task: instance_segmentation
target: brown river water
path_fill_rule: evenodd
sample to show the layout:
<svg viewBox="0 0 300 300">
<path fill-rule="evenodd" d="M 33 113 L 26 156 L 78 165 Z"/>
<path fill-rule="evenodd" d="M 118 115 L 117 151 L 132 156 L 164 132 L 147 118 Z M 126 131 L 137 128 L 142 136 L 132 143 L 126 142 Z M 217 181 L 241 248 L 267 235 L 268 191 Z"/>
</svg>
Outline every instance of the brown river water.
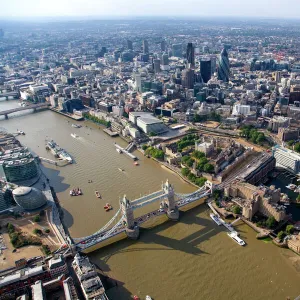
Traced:
<svg viewBox="0 0 300 300">
<path fill-rule="evenodd" d="M 204 204 L 188 212 L 182 213 L 179 223 L 168 222 L 149 229 L 142 229 L 140 239 L 136 241 L 124 240 L 89 254 L 90 258 L 108 275 L 118 282 L 118 286 L 107 291 L 108 296 L 114 300 L 130 299 L 133 293 L 143 298 L 148 294 L 156 300 L 163 299 L 167 300 L 238 299 L 285 299 L 289 296 L 293 299 L 300 294 L 300 263 L 299 256 L 288 250 L 278 248 L 271 243 L 257 240 L 254 231 L 244 224 L 238 224 L 237 229 L 248 246 L 240 247 L 229 238 L 224 230 L 216 225 L 209 217 L 208 207 Z M 174 185 L 176 192 L 185 193 L 195 190 L 176 175 L 137 152 L 133 153 L 139 157 L 140 166 L 134 166 L 131 159 L 115 151 L 114 142 L 126 147 L 126 142 L 119 138 L 110 138 L 97 126 L 89 122 L 80 122 L 84 126 L 79 129 L 71 128 L 72 120 L 51 111 L 45 111 L 36 113 L 24 112 L 0 121 L 0 126 L 12 133 L 22 129 L 27 135 L 19 137 L 22 144 L 29 147 L 32 151 L 42 157 L 53 159 L 53 155 L 45 150 L 45 138 L 52 138 L 74 158 L 75 164 L 62 167 L 58 167 L 45 163 L 42 168 L 57 192 L 64 214 L 64 221 L 72 237 L 79 237 L 91 234 L 107 223 L 118 209 L 119 198 L 125 194 L 130 199 L 134 199 L 144 194 L 160 189 L 161 183 L 167 179 Z M 17 101 L 0 101 L 0 111 L 18 106 Z M 83 197 L 69 197 L 69 189 L 79 186 L 83 191 Z M 158 203 L 140 209 L 137 214 L 145 213 L 158 207 Z M 115 208 L 107 213 L 103 208 L 107 201 Z M 100 192 L 103 199 L 95 198 L 95 189 Z M 80 137 L 76 140 L 69 135 L 74 132 Z M 117 169 L 122 168 L 124 173 Z"/>
</svg>

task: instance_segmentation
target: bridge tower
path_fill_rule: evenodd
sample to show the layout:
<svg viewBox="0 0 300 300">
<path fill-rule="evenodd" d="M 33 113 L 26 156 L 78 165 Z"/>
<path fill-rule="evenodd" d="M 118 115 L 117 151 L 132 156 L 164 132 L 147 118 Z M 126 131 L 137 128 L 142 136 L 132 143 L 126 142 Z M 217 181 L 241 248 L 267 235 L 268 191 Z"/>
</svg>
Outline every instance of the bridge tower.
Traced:
<svg viewBox="0 0 300 300">
<path fill-rule="evenodd" d="M 167 180 L 165 184 L 163 184 L 163 189 L 167 197 L 165 201 L 165 204 L 167 204 L 167 215 L 169 219 L 174 221 L 178 221 L 179 217 L 179 211 L 177 206 L 176 206 L 174 189 L 172 185 L 170 184 L 168 180 Z"/>
<path fill-rule="evenodd" d="M 129 238 L 133 239 L 137 239 L 139 236 L 139 228 L 137 224 L 135 223 L 134 218 L 133 208 L 132 207 L 129 200 L 127 198 L 125 194 L 123 198 L 121 201 L 120 200 L 122 215 L 124 216 L 124 220 L 126 228 L 126 233 Z"/>
</svg>

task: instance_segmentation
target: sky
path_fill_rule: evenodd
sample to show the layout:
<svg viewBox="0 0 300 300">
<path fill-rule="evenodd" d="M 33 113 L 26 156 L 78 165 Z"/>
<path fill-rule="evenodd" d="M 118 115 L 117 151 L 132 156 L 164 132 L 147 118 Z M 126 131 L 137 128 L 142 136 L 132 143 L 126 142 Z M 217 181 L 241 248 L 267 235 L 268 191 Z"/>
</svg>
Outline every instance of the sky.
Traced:
<svg viewBox="0 0 300 300">
<path fill-rule="evenodd" d="M 44 17 L 61 17 L 66 16 L 85 17 L 90 16 L 102 18 L 104 17 L 131 16 L 225 16 L 279 18 L 300 18 L 300 0 L 203 0 L 48 0 L 0 0 L 0 18 L 21 18 Z"/>
</svg>

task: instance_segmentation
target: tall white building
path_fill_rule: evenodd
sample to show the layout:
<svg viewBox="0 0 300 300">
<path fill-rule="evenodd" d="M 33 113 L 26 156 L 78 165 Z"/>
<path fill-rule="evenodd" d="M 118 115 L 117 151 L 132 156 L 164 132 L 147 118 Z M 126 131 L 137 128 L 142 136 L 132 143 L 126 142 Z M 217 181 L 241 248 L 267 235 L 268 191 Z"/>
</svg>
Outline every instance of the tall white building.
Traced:
<svg viewBox="0 0 300 300">
<path fill-rule="evenodd" d="M 300 154 L 296 153 L 296 152 L 281 146 L 277 145 L 273 148 L 273 156 L 275 157 L 276 161 L 276 166 L 285 168 L 286 169 L 294 173 L 295 174 L 299 174 L 300 176 Z"/>
<path fill-rule="evenodd" d="M 237 105 L 236 103 L 233 107 L 232 115 L 242 115 L 246 116 L 246 115 L 250 114 L 251 109 L 250 105 L 243 105 L 239 103 Z"/>
</svg>

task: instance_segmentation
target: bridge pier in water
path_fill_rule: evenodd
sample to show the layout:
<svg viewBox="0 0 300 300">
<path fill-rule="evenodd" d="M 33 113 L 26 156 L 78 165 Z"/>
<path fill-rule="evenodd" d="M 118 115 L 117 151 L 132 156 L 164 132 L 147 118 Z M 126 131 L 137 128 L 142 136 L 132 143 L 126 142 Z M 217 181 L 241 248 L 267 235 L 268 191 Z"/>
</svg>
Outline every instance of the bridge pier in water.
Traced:
<svg viewBox="0 0 300 300">
<path fill-rule="evenodd" d="M 5 119 L 8 119 L 8 114 L 3 115 L 5 116 Z"/>
<path fill-rule="evenodd" d="M 139 227 L 135 222 L 133 210 L 133 208 L 126 196 L 125 194 L 123 198 L 121 201 L 121 210 L 123 214 L 124 218 L 124 224 L 127 236 L 131 239 L 138 239 L 139 235 Z"/>
</svg>

